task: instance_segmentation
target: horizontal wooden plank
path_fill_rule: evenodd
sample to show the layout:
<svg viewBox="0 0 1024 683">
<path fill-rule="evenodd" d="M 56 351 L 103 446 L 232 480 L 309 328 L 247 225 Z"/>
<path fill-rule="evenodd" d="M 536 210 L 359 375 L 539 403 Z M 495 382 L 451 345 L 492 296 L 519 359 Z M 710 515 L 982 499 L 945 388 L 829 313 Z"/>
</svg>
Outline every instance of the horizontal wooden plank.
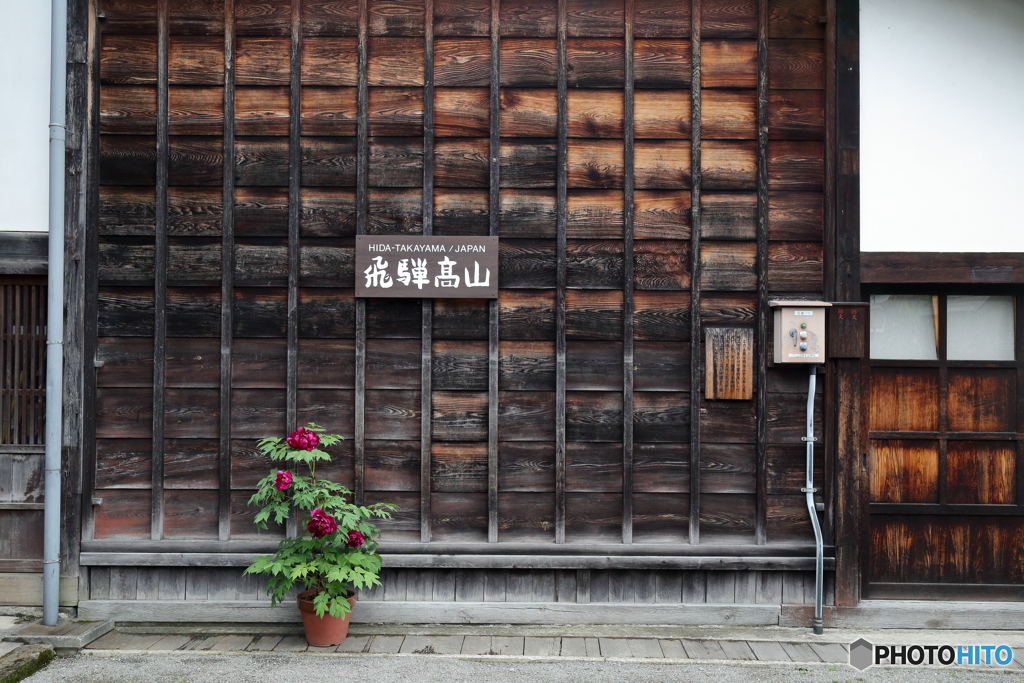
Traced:
<svg viewBox="0 0 1024 683">
<path fill-rule="evenodd" d="M 864 252 L 862 259 L 862 280 L 866 283 L 978 283 L 993 282 L 998 283 L 1024 283 L 1024 255 L 1007 253 L 952 252 L 947 253 L 929 252 Z"/>
<path fill-rule="evenodd" d="M 558 610 L 542 604 L 505 602 L 497 603 L 398 601 L 363 601 L 353 615 L 353 623 L 383 623 L 406 624 L 426 620 L 430 623 L 519 624 L 571 624 L 575 623 L 697 625 L 711 624 L 761 626 L 778 624 L 781 606 L 776 605 L 722 605 L 694 604 L 682 609 L 677 605 L 646 604 L 640 605 L 591 603 L 587 604 L 559 603 Z M 124 622 L 147 621 L 168 621 L 292 623 L 300 620 L 298 608 L 289 604 L 270 609 L 267 601 L 166 601 L 86 600 L 79 604 L 80 618 L 89 620 L 118 619 Z"/>
<path fill-rule="evenodd" d="M 757 84 L 757 43 L 753 40 L 707 40 L 702 42 L 701 51 L 701 85 L 705 88 L 754 88 Z M 780 85 L 774 87 L 786 87 Z"/>
<path fill-rule="evenodd" d="M 814 557 L 814 543 L 774 543 L 765 545 L 747 544 L 701 544 L 697 546 L 654 544 L 624 544 L 617 541 L 613 543 L 590 544 L 586 543 L 563 544 L 556 548 L 559 554 L 580 555 L 631 555 L 769 557 Z M 265 554 L 277 547 L 277 539 L 235 539 L 228 541 L 194 540 L 166 540 L 154 541 L 147 538 L 138 540 L 106 539 L 83 540 L 83 551 L 103 553 L 234 553 Z M 406 554 L 422 553 L 450 555 L 479 554 L 523 554 L 544 555 L 553 549 L 551 543 L 516 543 L 506 544 L 478 543 L 442 543 L 402 542 L 391 540 L 381 544 L 381 553 Z M 833 557 L 834 547 L 825 545 L 825 557 Z"/>
<path fill-rule="evenodd" d="M 768 39 L 768 64 L 769 86 L 773 89 L 823 89 L 825 84 L 825 70 L 824 41 L 816 40 Z"/>
<path fill-rule="evenodd" d="M 639 38 L 634 41 L 634 83 L 637 88 L 686 88 L 690 85 L 692 73 L 691 66 L 691 52 L 689 40 L 683 40 L 672 38 Z"/>
<path fill-rule="evenodd" d="M 814 557 L 759 556 L 755 557 L 706 556 L 667 556 L 629 555 L 612 556 L 590 555 L 534 555 L 526 554 L 454 555 L 427 553 L 408 554 L 383 554 L 386 566 L 396 568 L 554 569 L 667 569 L 741 571 L 751 569 L 776 570 L 813 570 Z M 83 566 L 184 567 L 247 567 L 257 555 L 251 553 L 132 553 L 128 554 L 83 552 L 81 562 Z"/>
<path fill-rule="evenodd" d="M 825 606 L 823 614 L 825 626 L 832 628 L 923 628 L 941 630 L 961 630 L 967 624 L 985 624 L 987 629 L 1000 630 L 1019 630 L 1024 622 L 1024 610 L 1020 604 L 991 602 L 892 600 L 863 600 L 856 607 L 836 606 Z M 814 605 L 787 605 L 782 608 L 780 626 L 796 626 L 803 627 L 810 623 L 813 616 Z"/>
<path fill-rule="evenodd" d="M 39 606 L 43 605 L 43 573 L 39 572 L 20 572 L 0 573 L 0 603 L 11 606 L 20 606 L 24 607 Z M 61 607 L 68 606 L 72 607 L 79 603 L 79 577 L 63 576 L 59 580 L 59 593 L 58 600 Z"/>
</svg>

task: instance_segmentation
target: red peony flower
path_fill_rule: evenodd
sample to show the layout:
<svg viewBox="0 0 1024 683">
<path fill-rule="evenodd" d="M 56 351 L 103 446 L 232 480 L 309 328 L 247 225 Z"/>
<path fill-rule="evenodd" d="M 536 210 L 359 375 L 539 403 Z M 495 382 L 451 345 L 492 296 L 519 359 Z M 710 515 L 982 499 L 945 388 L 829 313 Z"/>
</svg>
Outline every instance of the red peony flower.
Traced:
<svg viewBox="0 0 1024 683">
<path fill-rule="evenodd" d="M 335 518 L 322 510 L 318 508 L 311 511 L 311 518 L 307 525 L 308 531 L 316 538 L 320 539 L 336 531 L 338 527 Z"/>
<path fill-rule="evenodd" d="M 318 445 L 320 440 L 318 434 L 301 427 L 287 436 L 286 442 L 290 447 L 296 450 L 302 450 L 313 451 Z"/>
<path fill-rule="evenodd" d="M 358 531 L 350 531 L 346 541 L 346 546 L 350 548 L 357 548 L 361 546 L 365 543 L 366 539 L 364 534 Z"/>
<path fill-rule="evenodd" d="M 278 491 L 285 491 L 289 488 L 293 481 L 293 476 L 291 472 L 278 470 L 276 475 L 275 486 Z"/>
</svg>

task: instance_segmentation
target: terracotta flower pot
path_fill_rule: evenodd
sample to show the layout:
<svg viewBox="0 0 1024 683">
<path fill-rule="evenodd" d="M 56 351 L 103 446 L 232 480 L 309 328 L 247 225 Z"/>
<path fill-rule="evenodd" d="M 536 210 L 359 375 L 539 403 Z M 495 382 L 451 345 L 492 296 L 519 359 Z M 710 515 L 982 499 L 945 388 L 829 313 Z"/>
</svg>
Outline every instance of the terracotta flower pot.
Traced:
<svg viewBox="0 0 1024 683">
<path fill-rule="evenodd" d="M 315 589 L 301 592 L 297 596 L 297 601 L 302 617 L 306 639 L 310 646 L 319 647 L 324 647 L 340 645 L 346 638 L 351 616 L 351 611 L 343 617 L 335 617 L 325 614 L 322 618 L 316 615 L 313 604 L 312 598 L 316 593 Z M 354 607 L 356 600 L 355 594 L 351 593 L 348 598 L 350 607 Z"/>
</svg>

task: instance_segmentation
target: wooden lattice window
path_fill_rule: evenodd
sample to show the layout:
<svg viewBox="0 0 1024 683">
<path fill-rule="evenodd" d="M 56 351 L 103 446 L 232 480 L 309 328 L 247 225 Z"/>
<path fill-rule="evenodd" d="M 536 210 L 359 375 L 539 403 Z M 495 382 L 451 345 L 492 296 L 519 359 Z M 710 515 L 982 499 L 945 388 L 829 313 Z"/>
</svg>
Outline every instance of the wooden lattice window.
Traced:
<svg viewBox="0 0 1024 683">
<path fill-rule="evenodd" d="M 44 443 L 45 388 L 46 289 L 44 284 L 30 280 L 8 281 L 0 280 L 0 444 L 31 445 Z"/>
</svg>

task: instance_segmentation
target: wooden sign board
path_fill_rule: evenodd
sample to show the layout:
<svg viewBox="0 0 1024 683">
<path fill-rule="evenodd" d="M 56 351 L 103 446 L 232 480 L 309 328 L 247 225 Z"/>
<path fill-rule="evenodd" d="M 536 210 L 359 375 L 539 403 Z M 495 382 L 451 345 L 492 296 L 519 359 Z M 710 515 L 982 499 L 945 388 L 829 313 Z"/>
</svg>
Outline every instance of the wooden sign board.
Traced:
<svg viewBox="0 0 1024 683">
<path fill-rule="evenodd" d="M 496 299 L 498 295 L 498 237 L 381 236 L 357 235 L 355 245 L 356 297 Z"/>
<path fill-rule="evenodd" d="M 832 358 L 863 358 L 866 354 L 867 347 L 866 340 L 867 322 L 869 305 L 865 303 L 835 303 L 828 311 L 828 356 Z"/>
<path fill-rule="evenodd" d="M 753 398 L 753 355 L 754 345 L 753 328 L 705 328 L 705 395 L 706 399 L 749 400 Z"/>
</svg>

